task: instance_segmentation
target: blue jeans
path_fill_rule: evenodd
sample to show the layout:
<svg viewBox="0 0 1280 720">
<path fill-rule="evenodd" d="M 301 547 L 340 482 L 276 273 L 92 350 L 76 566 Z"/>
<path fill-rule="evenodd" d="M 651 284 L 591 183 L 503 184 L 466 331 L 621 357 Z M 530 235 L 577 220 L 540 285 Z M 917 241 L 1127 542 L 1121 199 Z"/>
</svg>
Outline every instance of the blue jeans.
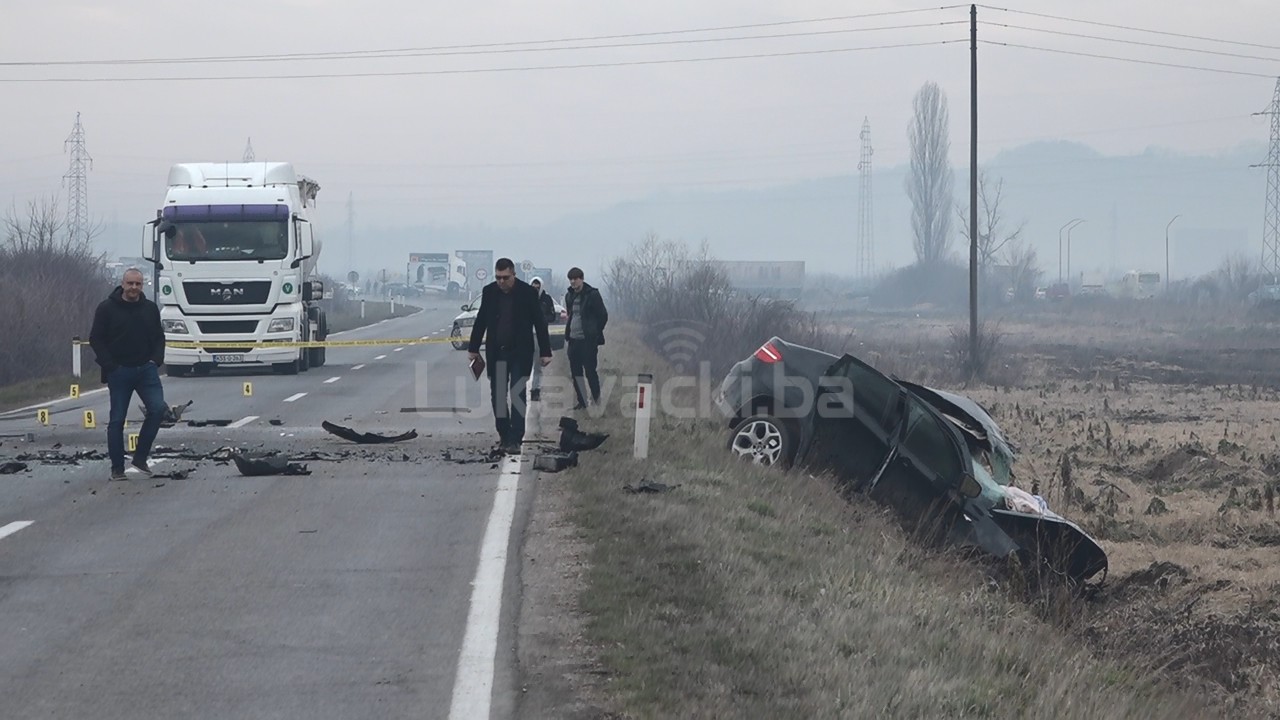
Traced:
<svg viewBox="0 0 1280 720">
<path fill-rule="evenodd" d="M 145 408 L 145 414 L 133 460 L 134 464 L 146 461 L 167 409 L 157 366 L 151 362 L 137 367 L 118 367 L 107 376 L 107 381 L 110 399 L 110 414 L 107 429 L 108 452 L 112 470 L 124 470 L 124 426 L 133 392 L 137 393 Z"/>
</svg>

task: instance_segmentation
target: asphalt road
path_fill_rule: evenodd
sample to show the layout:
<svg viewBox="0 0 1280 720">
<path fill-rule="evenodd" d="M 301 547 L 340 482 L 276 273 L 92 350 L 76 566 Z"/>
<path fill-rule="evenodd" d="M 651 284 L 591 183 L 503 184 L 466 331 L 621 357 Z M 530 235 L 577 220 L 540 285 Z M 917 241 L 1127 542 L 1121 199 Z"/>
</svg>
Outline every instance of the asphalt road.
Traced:
<svg viewBox="0 0 1280 720">
<path fill-rule="evenodd" d="M 95 377 L 87 377 L 82 397 L 50 404 L 51 425 L 40 426 L 34 409 L 0 415 L 0 434 L 34 433 L 35 440 L 7 439 L 0 442 L 0 461 L 46 453 L 18 474 L 0 475 L 0 697 L 5 717 L 85 718 L 378 718 L 512 717 L 519 691 L 514 666 L 514 592 L 520 530 L 534 481 L 532 441 L 550 436 L 558 409 L 531 425 L 523 461 L 482 459 L 495 440 L 485 390 L 467 374 L 464 354 L 442 343 L 329 349 L 327 365 L 296 376 L 232 373 L 164 380 L 169 404 L 192 402 L 177 427 L 161 430 L 153 463 L 156 474 L 189 469 L 186 478 L 132 478 L 110 483 L 107 459 L 68 460 L 78 451 L 105 451 L 106 397 Z M 418 314 L 343 333 L 338 339 L 446 337 L 458 303 L 441 301 Z M 218 448 L 280 450 L 306 465 L 310 475 L 243 477 Z M 322 420 L 382 434 L 418 430 L 419 438 L 388 445 L 355 445 L 320 430 Z M 85 409 L 97 412 L 98 429 L 81 427 Z M 231 421 L 229 426 L 192 427 L 187 421 Z M 136 433 L 141 412 L 135 398 L 129 426 Z"/>
</svg>

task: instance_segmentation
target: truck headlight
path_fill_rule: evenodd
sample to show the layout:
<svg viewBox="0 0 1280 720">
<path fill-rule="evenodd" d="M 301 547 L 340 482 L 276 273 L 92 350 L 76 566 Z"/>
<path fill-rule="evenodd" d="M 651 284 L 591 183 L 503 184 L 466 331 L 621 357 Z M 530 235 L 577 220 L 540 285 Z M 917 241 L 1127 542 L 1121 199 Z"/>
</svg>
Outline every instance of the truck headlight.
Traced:
<svg viewBox="0 0 1280 720">
<path fill-rule="evenodd" d="M 295 322 L 295 318 L 278 318 L 271 320 L 268 329 L 268 333 L 279 332 L 290 332 L 294 330 Z"/>
<path fill-rule="evenodd" d="M 176 319 L 162 319 L 162 326 L 163 332 L 170 334 L 190 334 L 184 320 Z"/>
</svg>

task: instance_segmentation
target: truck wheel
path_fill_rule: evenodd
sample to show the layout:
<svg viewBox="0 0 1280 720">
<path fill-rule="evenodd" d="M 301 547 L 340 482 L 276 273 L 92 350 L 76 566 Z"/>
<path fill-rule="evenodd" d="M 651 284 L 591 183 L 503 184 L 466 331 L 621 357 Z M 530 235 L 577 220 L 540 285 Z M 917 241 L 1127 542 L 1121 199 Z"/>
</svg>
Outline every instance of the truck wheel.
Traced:
<svg viewBox="0 0 1280 720">
<path fill-rule="evenodd" d="M 289 375 L 297 375 L 300 369 L 300 364 L 298 360 L 286 363 L 278 363 L 272 365 L 272 370 L 280 374 Z"/>
<path fill-rule="evenodd" d="M 309 363 L 310 367 L 317 368 L 322 367 L 326 361 L 326 348 L 321 347 L 319 348 L 313 348 L 309 349 Z"/>
<path fill-rule="evenodd" d="M 447 298 L 456 298 L 460 294 L 461 288 L 456 282 L 450 282 L 447 289 Z"/>
<path fill-rule="evenodd" d="M 317 368 L 324 366 L 326 362 L 326 353 L 327 347 L 311 348 L 310 366 Z M 321 341 L 327 339 L 327 319 L 323 311 L 317 312 L 317 327 L 316 340 Z"/>
</svg>

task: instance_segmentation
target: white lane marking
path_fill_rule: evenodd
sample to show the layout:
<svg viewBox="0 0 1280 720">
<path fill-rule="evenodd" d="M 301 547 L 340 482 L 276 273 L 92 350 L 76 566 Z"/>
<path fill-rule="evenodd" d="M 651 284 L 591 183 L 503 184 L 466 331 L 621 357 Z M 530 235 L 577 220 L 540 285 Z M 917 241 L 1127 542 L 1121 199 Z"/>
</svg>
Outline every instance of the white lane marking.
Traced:
<svg viewBox="0 0 1280 720">
<path fill-rule="evenodd" d="M 14 521 L 0 528 L 0 539 L 13 534 L 33 524 L 34 521 Z"/>
<path fill-rule="evenodd" d="M 454 720 L 489 719 L 502 605 L 503 587 L 511 529 L 516 503 L 521 464 L 519 456 L 508 456 L 504 460 L 480 551 L 479 562 L 474 580 L 469 612 L 453 688 L 449 718 Z"/>
<path fill-rule="evenodd" d="M 66 396 L 60 398 L 54 399 L 4 412 L 0 413 L 0 417 L 7 416 L 41 408 L 47 407 L 76 399 Z M 84 391 L 79 394 L 79 398 L 82 398 L 100 393 L 106 392 L 108 388 L 104 387 L 88 391 Z"/>
<path fill-rule="evenodd" d="M 384 359 L 388 356 L 384 354 L 385 355 L 380 355 L 375 357 L 374 360 L 379 360 Z"/>
<path fill-rule="evenodd" d="M 248 424 L 257 419 L 260 416 L 247 416 L 243 418 L 232 423 L 227 426 L 230 428 L 237 428 L 242 427 Z"/>
<path fill-rule="evenodd" d="M 396 347 L 398 348 L 394 348 L 393 352 L 399 352 L 403 350 L 405 348 L 403 347 Z"/>
<path fill-rule="evenodd" d="M 293 402 L 307 395 L 307 392 L 299 392 L 289 397 L 284 399 L 283 402 Z"/>
<path fill-rule="evenodd" d="M 364 364 L 359 364 L 352 367 L 351 370 L 355 371 L 356 370 L 362 369 L 366 365 Z"/>
<path fill-rule="evenodd" d="M 324 384 L 330 384 L 335 382 L 339 380 L 341 376 L 334 376 L 324 381 Z"/>
</svg>

